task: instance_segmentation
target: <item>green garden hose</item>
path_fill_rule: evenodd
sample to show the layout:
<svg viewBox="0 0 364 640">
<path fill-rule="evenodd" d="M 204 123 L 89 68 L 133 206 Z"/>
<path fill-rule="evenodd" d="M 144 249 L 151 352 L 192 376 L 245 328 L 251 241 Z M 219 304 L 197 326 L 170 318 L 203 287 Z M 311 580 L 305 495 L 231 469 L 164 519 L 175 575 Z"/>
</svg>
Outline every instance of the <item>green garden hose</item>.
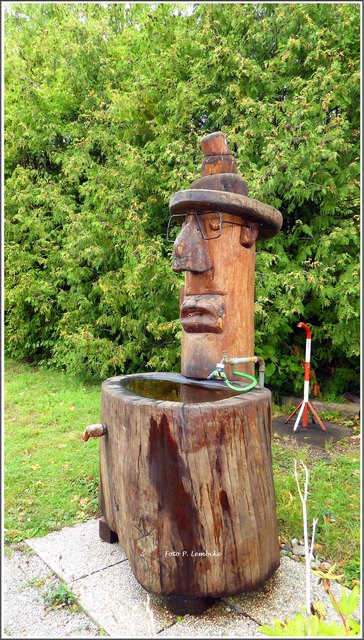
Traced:
<svg viewBox="0 0 364 640">
<path fill-rule="evenodd" d="M 236 371 L 233 371 L 233 374 L 247 378 L 252 381 L 252 383 L 243 388 L 239 387 L 233 386 L 227 378 L 225 378 L 224 382 L 230 389 L 241 392 L 246 392 L 254 388 L 257 384 L 257 379 L 252 376 L 248 374 Z"/>
</svg>

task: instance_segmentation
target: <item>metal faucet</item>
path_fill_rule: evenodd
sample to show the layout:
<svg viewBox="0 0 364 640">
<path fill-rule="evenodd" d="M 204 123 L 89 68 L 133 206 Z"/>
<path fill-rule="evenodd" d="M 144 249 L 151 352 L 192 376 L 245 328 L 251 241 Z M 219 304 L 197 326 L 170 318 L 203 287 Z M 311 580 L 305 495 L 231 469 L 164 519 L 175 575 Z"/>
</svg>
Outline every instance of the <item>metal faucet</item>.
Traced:
<svg viewBox="0 0 364 640">
<path fill-rule="evenodd" d="M 225 380 L 226 376 L 224 372 L 224 368 L 225 364 L 233 364 L 246 363 L 250 362 L 259 363 L 259 386 L 264 389 L 264 384 L 265 362 L 262 357 L 254 355 L 255 356 L 229 358 L 227 352 L 225 351 L 221 360 L 216 366 L 215 370 L 208 376 L 208 380 L 219 378 Z"/>
</svg>

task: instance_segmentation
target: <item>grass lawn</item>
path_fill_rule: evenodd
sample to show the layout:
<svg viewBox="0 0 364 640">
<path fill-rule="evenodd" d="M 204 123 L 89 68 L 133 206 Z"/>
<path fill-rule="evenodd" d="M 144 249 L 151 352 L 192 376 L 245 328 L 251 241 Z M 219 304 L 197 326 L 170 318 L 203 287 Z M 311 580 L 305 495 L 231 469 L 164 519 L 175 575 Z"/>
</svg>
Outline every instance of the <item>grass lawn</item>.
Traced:
<svg viewBox="0 0 364 640">
<path fill-rule="evenodd" d="M 337 573 L 346 575 L 342 583 L 352 588 L 360 579 L 360 446 L 358 442 L 342 440 L 324 450 L 318 448 L 300 447 L 275 438 L 272 443 L 273 459 L 273 470 L 276 496 L 278 525 L 281 542 L 289 542 L 293 538 L 303 539 L 303 526 L 301 506 L 294 476 L 294 459 L 304 461 L 309 471 L 308 510 L 309 532 L 314 518 L 318 519 L 315 536 L 315 555 L 337 565 Z M 304 476 L 301 472 L 301 487 L 303 490 Z"/>
<path fill-rule="evenodd" d="M 5 543 L 16 543 L 28 537 L 39 536 L 67 525 L 72 525 L 97 515 L 98 463 L 99 440 L 91 438 L 86 444 L 81 437 L 86 426 L 100 420 L 100 385 L 90 385 L 59 371 L 7 361 L 5 368 Z M 303 537 L 301 507 L 293 473 L 293 459 L 305 461 L 310 471 L 308 510 L 310 523 L 314 517 L 319 519 L 316 532 L 317 555 L 337 564 L 338 572 L 345 573 L 345 584 L 352 586 L 359 580 L 360 516 L 359 500 L 360 494 L 360 458 L 358 441 L 341 441 L 324 450 L 298 447 L 286 440 L 273 439 L 273 464 L 279 531 L 282 541 Z"/>
<path fill-rule="evenodd" d="M 5 542 L 18 542 L 28 537 L 43 535 L 50 531 L 85 520 L 97 513 L 98 462 L 98 439 L 90 439 L 86 444 L 81 437 L 86 425 L 100 421 L 100 385 L 90 385 L 59 371 L 6 361 L 5 368 L 5 408 L 4 473 L 5 512 L 4 524 Z"/>
</svg>

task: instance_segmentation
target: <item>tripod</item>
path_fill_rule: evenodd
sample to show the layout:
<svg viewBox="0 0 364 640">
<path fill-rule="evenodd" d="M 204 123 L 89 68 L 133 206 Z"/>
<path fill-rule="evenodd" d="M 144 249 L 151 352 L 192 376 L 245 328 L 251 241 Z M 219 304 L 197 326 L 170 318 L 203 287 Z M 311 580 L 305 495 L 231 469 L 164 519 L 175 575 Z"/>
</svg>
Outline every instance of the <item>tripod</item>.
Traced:
<svg viewBox="0 0 364 640">
<path fill-rule="evenodd" d="M 309 399 L 310 369 L 311 341 L 311 331 L 307 324 L 300 322 L 297 326 L 304 329 L 306 334 L 306 347 L 305 356 L 304 379 L 304 395 L 303 399 L 289 416 L 286 421 L 286 424 L 298 411 L 298 414 L 292 431 L 296 431 L 302 416 L 302 426 L 306 428 L 308 421 L 308 410 L 310 409 L 313 421 L 315 424 L 315 419 L 322 429 L 326 431 L 325 427 Z"/>
</svg>

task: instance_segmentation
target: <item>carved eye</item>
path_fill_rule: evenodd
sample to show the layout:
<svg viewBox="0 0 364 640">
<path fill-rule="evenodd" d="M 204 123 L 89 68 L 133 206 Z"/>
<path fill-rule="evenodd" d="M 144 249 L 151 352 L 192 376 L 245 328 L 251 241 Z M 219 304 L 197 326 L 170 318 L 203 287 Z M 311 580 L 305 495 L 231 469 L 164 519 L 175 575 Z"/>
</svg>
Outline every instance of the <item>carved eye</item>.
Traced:
<svg viewBox="0 0 364 640">
<path fill-rule="evenodd" d="M 216 231 L 220 229 L 220 221 L 219 217 L 213 217 L 211 216 L 209 220 L 209 228 L 212 230 Z"/>
<path fill-rule="evenodd" d="M 198 216 L 198 221 L 203 238 L 208 240 L 220 237 L 221 233 L 221 215 L 217 212 L 204 212 Z"/>
</svg>

